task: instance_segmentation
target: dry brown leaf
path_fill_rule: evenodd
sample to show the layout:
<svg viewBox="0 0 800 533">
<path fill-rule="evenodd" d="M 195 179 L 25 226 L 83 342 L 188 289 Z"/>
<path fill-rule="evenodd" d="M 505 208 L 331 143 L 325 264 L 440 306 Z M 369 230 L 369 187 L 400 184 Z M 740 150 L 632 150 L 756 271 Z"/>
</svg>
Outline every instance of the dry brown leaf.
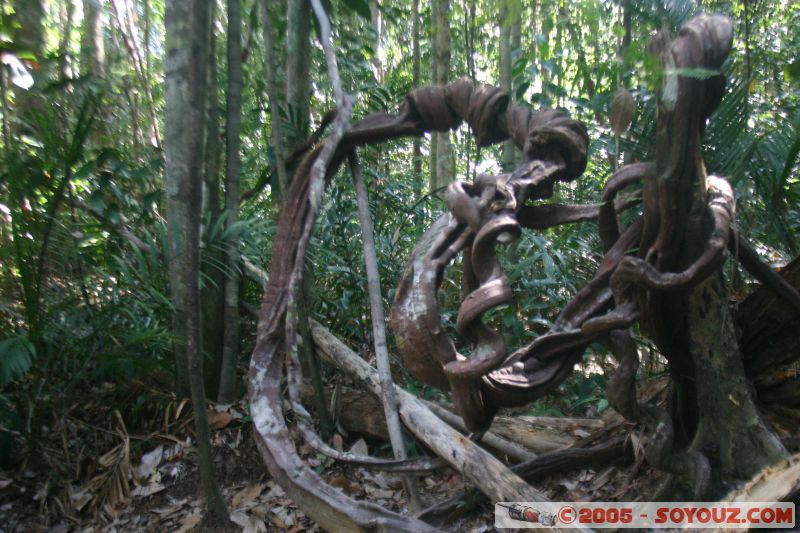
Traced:
<svg viewBox="0 0 800 533">
<path fill-rule="evenodd" d="M 338 433 L 334 433 L 332 440 L 333 447 L 338 451 L 343 451 L 343 447 L 344 445 L 342 436 Z"/>
<path fill-rule="evenodd" d="M 335 487 L 343 490 L 346 494 L 350 495 L 354 495 L 360 493 L 360 486 L 356 484 L 350 482 L 345 476 L 340 475 L 333 478 L 329 481 L 329 484 Z"/>
<path fill-rule="evenodd" d="M 264 521 L 254 516 L 248 516 L 248 523 L 244 526 L 243 533 L 267 533 L 267 527 Z"/>
<path fill-rule="evenodd" d="M 212 411 L 208 411 L 208 421 L 210 429 L 215 430 L 221 429 L 227 426 L 233 419 L 233 417 L 230 413 L 211 410 Z"/>
<path fill-rule="evenodd" d="M 81 490 L 77 488 L 70 484 L 67 488 L 68 492 L 72 505 L 75 510 L 80 512 L 95 496 L 89 492 L 85 490 Z"/>
<path fill-rule="evenodd" d="M 269 518 L 280 527 L 287 529 L 292 526 L 295 525 L 296 521 L 292 513 L 287 507 L 279 506 L 272 509 L 272 514 L 275 515 Z"/>
<path fill-rule="evenodd" d="M 384 489 L 372 487 L 368 485 L 365 485 L 364 488 L 368 495 L 377 499 L 389 499 L 393 497 L 395 491 L 388 489 Z"/>
<path fill-rule="evenodd" d="M 274 498 L 280 498 L 287 495 L 281 486 L 269 480 L 266 485 L 271 488 L 266 494 L 262 496 L 261 501 L 268 501 Z"/>
<path fill-rule="evenodd" d="M 156 470 L 162 459 L 164 449 L 163 445 L 159 445 L 158 447 L 142 456 L 141 463 L 135 470 L 135 480 L 147 480 Z"/>
<path fill-rule="evenodd" d="M 188 399 L 183 399 L 179 404 L 177 408 L 176 409 L 174 417 L 174 421 L 178 421 L 180 417 L 181 413 L 183 409 L 187 404 L 188 403 Z"/>
<path fill-rule="evenodd" d="M 184 505 L 189 502 L 189 498 L 183 498 L 183 499 L 172 502 L 170 506 L 161 508 L 155 508 L 151 509 L 151 512 L 160 515 L 163 519 L 168 517 L 181 511 Z"/>
<path fill-rule="evenodd" d="M 147 497 L 162 491 L 165 489 L 165 486 L 159 483 L 150 483 L 152 484 L 145 485 L 138 487 L 134 488 L 131 492 L 131 496 L 138 497 Z"/>
<path fill-rule="evenodd" d="M 463 480 L 461 476 L 456 474 L 452 476 L 448 479 L 447 484 L 449 489 L 455 489 L 460 488 L 463 484 Z"/>
<path fill-rule="evenodd" d="M 232 522 L 241 527 L 244 528 L 249 522 L 247 513 L 243 511 L 237 510 L 230 514 L 230 518 Z"/>
<path fill-rule="evenodd" d="M 608 483 L 611 479 L 616 469 L 615 467 L 607 467 L 596 477 L 590 486 L 589 491 L 596 491 Z"/>
<path fill-rule="evenodd" d="M 266 520 L 269 513 L 269 506 L 263 503 L 260 503 L 249 510 L 250 514 L 259 518 L 263 520 Z"/>
<path fill-rule="evenodd" d="M 615 135 L 622 135 L 629 127 L 632 121 L 636 108 L 636 104 L 632 95 L 627 89 L 620 87 L 613 96 L 609 117 L 610 115 L 611 129 Z"/>
<path fill-rule="evenodd" d="M 233 509 L 238 509 L 255 501 L 259 497 L 266 487 L 266 483 L 261 483 L 248 486 L 236 493 L 233 497 L 231 505 Z"/>
</svg>

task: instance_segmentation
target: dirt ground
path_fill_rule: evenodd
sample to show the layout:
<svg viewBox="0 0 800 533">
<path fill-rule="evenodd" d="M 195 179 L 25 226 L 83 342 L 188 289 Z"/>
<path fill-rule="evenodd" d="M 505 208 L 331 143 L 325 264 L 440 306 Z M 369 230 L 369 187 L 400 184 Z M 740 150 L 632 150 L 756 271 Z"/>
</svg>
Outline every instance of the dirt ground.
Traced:
<svg viewBox="0 0 800 533">
<path fill-rule="evenodd" d="M 29 466 L 14 477 L 0 478 L 0 533 L 23 532 L 79 532 L 190 531 L 200 523 L 204 501 L 200 498 L 195 449 L 189 416 L 182 409 L 174 408 L 162 417 L 168 421 L 164 431 L 144 437 L 126 434 L 120 417 L 116 430 L 88 431 L 77 417 L 63 417 L 60 428 L 54 426 L 49 444 L 42 452 L 51 468 Z M 318 526 L 298 508 L 270 478 L 256 450 L 245 404 L 241 403 L 221 411 L 210 411 L 216 469 L 233 521 L 246 532 L 284 531 L 293 533 L 319 530 Z M 634 499 L 652 491 L 658 479 L 637 460 L 631 466 L 576 471 L 565 477 L 546 479 L 535 485 L 554 500 L 584 501 Z M 355 498 L 368 500 L 401 513 L 408 507 L 399 476 L 335 463 L 296 439 L 299 453 L 326 482 Z M 428 505 L 447 499 L 465 488 L 461 476 L 448 469 L 417 476 L 421 499 Z M 493 506 L 485 503 L 455 511 L 446 517 L 442 526 L 445 530 L 477 532 L 494 530 Z M 338 440 L 344 449 L 359 453 L 387 454 L 387 446 L 379 441 L 366 441 L 355 434 Z M 55 438 L 58 428 L 62 438 Z"/>
</svg>

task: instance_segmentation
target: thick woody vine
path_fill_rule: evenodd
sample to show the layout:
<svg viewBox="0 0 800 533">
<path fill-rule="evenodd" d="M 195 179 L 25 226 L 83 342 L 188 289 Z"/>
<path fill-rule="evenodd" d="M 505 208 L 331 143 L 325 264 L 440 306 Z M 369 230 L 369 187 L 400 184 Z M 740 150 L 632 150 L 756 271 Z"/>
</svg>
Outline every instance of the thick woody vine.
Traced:
<svg viewBox="0 0 800 533">
<path fill-rule="evenodd" d="M 315 437 L 299 400 L 293 301 L 302 275 L 303 258 L 326 184 L 357 147 L 402 137 L 419 137 L 430 131 L 450 131 L 466 121 L 480 147 L 511 139 L 523 153 L 522 164 L 510 174 L 480 175 L 471 183 L 454 182 L 445 194 L 449 210 L 425 233 L 410 257 L 392 305 L 390 321 L 402 360 L 411 374 L 429 385 L 451 392 L 455 410 L 478 441 L 499 408 L 526 404 L 557 388 L 593 341 L 606 342 L 619 363 L 608 385 L 608 403 L 643 431 L 644 452 L 650 465 L 674 475 L 668 496 L 717 497 L 729 479 L 746 479 L 788 454 L 757 413 L 727 307 L 721 269 L 729 247 L 753 275 L 776 290 L 800 313 L 800 294 L 760 262 L 734 226 L 735 199 L 725 179 L 706 175 L 700 151 L 703 127 L 725 92 L 720 70 L 732 46 L 732 24 L 723 17 L 701 16 L 689 22 L 662 55 L 664 74 L 659 99 L 655 162 L 623 166 L 607 181 L 600 205 L 572 206 L 543 203 L 558 182 L 578 179 L 586 167 L 588 137 L 584 126 L 560 112 L 509 105 L 509 96 L 497 88 L 462 79 L 446 86 L 422 87 L 409 92 L 397 114 L 374 113 L 349 126 L 350 99 L 337 93 L 340 104 L 331 136 L 308 153 L 294 175 L 278 225 L 269 280 L 260 315 L 257 344 L 251 362 L 251 404 L 259 448 L 270 472 L 300 505 L 326 526 L 426 531 L 427 524 L 348 497 L 323 483 L 299 458 L 290 439 L 282 401 L 283 369 L 288 367 L 292 409 L 307 439 L 338 459 L 403 471 L 441 466 L 442 462 L 426 459 L 387 461 L 338 455 Z M 605 256 L 594 278 L 561 310 L 550 331 L 527 345 L 510 351 L 501 334 L 482 321 L 483 313 L 510 300 L 511 287 L 494 251 L 528 231 L 596 218 Z M 673 383 L 669 409 L 637 401 L 635 380 L 639 357 L 632 332 L 635 327 L 651 338 L 668 361 Z M 469 353 L 460 353 L 441 319 L 436 294 L 452 260 L 462 253 L 464 294 L 454 329 L 470 343 Z M 727 440 L 718 417 L 733 417 L 732 425 L 747 436 L 740 445 Z M 642 212 L 627 228 L 619 225 L 621 211 L 637 208 Z"/>
</svg>

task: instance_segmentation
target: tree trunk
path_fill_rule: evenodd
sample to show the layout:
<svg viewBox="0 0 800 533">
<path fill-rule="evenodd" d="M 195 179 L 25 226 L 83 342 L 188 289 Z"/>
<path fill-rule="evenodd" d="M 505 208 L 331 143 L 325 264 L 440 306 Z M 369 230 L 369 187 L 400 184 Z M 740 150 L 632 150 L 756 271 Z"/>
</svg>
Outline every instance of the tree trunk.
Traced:
<svg viewBox="0 0 800 533">
<path fill-rule="evenodd" d="M 171 290 L 176 307 L 176 323 L 183 319 L 183 329 L 175 334 L 184 356 L 184 365 L 187 370 L 195 421 L 201 482 L 207 506 L 207 520 L 210 527 L 222 528 L 228 523 L 227 510 L 215 477 L 211 453 L 210 433 L 206 413 L 201 354 L 199 263 L 200 214 L 202 171 L 204 135 L 208 23 L 210 5 L 202 1 L 169 0 L 166 4 L 165 24 L 166 36 L 166 86 L 165 121 L 167 129 L 167 142 L 165 153 L 167 174 L 168 228 L 173 255 L 170 265 Z"/>
<path fill-rule="evenodd" d="M 373 228 L 366 187 L 361 175 L 360 168 L 354 152 L 350 157 L 350 164 L 357 196 L 357 204 L 362 233 L 363 246 L 367 276 L 374 345 L 381 388 L 381 396 L 392 448 L 395 459 L 406 459 L 407 455 L 399 417 L 386 339 L 385 318 L 375 246 Z M 403 479 L 411 513 L 418 511 L 421 507 L 415 480 L 411 475 L 405 475 Z"/>
<path fill-rule="evenodd" d="M 747 382 L 732 317 L 728 307 L 728 295 L 722 273 L 718 272 L 694 290 L 690 299 L 689 329 L 691 352 L 696 382 L 704 385 L 697 388 L 698 427 L 691 448 L 703 452 L 708 458 L 712 467 L 714 485 L 724 489 L 731 479 L 745 480 L 752 477 L 766 467 L 776 463 L 787 456 L 787 452 L 778 438 L 763 420 L 755 405 L 752 385 Z"/>
<path fill-rule="evenodd" d="M 207 29 L 207 86 L 206 119 L 204 143 L 204 157 L 201 231 L 202 258 L 201 265 L 204 282 L 201 287 L 202 339 L 204 378 L 207 398 L 213 399 L 217 398 L 222 362 L 224 327 L 224 287 L 226 275 L 222 267 L 224 260 L 224 254 L 221 246 L 219 233 L 212 234 L 212 229 L 216 227 L 221 215 L 220 188 L 220 170 L 221 162 L 219 98 L 216 47 L 212 22 L 216 14 L 215 3 L 211 2 L 209 8 L 211 15 Z"/>
<path fill-rule="evenodd" d="M 449 0 L 433 0 L 434 14 L 432 22 L 435 36 L 433 48 L 434 78 L 433 83 L 443 85 L 449 81 L 450 56 L 450 34 L 449 13 L 450 9 Z M 430 189 L 434 191 L 447 186 L 454 178 L 454 163 L 450 137 L 450 132 L 434 132 L 432 136 L 432 148 L 435 143 L 435 157 L 432 161 L 432 167 L 436 170 L 431 173 L 431 180 Z"/>
<path fill-rule="evenodd" d="M 226 113 L 226 152 L 225 207 L 227 213 L 226 228 L 230 228 L 238 221 L 241 161 L 239 152 L 240 146 L 241 114 L 242 101 L 241 10 L 240 0 L 228 0 L 228 33 L 227 37 L 228 83 Z M 237 394 L 237 371 L 239 348 L 239 260 L 238 237 L 229 236 L 226 245 L 226 264 L 227 276 L 224 287 L 224 339 L 222 353 L 222 366 L 218 399 L 219 403 L 229 403 L 235 401 Z"/>
<path fill-rule="evenodd" d="M 99 0 L 83 0 L 83 27 L 81 39 L 81 70 L 84 75 L 91 75 L 101 79 L 105 76 L 105 51 L 103 33 L 102 18 L 100 17 L 101 5 Z"/>
<path fill-rule="evenodd" d="M 146 79 L 151 79 L 151 54 L 150 50 L 151 30 L 151 9 L 150 0 L 143 0 L 143 16 L 144 20 L 143 41 L 142 45 L 144 57 L 145 75 Z"/>
<path fill-rule="evenodd" d="M 430 29 L 431 81 L 432 85 L 437 83 L 437 73 L 438 67 L 436 59 L 437 26 L 435 21 L 439 18 L 440 0 L 433 0 L 431 3 L 431 24 Z M 435 131 L 430 133 L 429 158 L 429 189 L 431 193 L 436 189 L 437 153 L 438 135 Z"/>
<path fill-rule="evenodd" d="M 310 93 L 310 3 L 306 0 L 287 0 L 286 96 L 286 100 L 291 120 L 295 126 L 287 137 L 287 153 L 292 153 L 307 136 L 309 124 L 308 117 L 309 110 L 308 105 Z"/>
<path fill-rule="evenodd" d="M 310 59 L 309 23 L 311 15 L 310 3 L 306 0 L 288 0 L 287 25 L 288 23 L 286 74 L 287 83 L 286 99 L 292 121 L 295 126 L 287 137 L 286 149 L 288 153 L 293 152 L 308 136 L 309 113 L 308 102 L 311 88 L 309 75 Z M 313 308 L 314 295 L 313 272 L 306 263 L 301 292 L 298 302 L 298 330 L 303 340 L 302 370 L 305 376 L 310 377 L 317 391 L 320 424 L 323 435 L 329 435 L 334 427 L 328 410 L 323 401 L 324 395 L 319 358 L 311 341 L 308 320 L 309 310 Z"/>
<path fill-rule="evenodd" d="M 185 121 L 191 109 L 188 98 L 189 84 L 189 56 L 191 32 L 188 18 L 190 11 L 189 5 L 180 0 L 174 0 L 166 5 L 165 22 L 166 47 L 165 64 L 166 77 L 165 84 L 165 132 L 166 136 L 165 157 L 165 198 L 167 233 L 167 261 L 170 284 L 169 290 L 173 308 L 172 329 L 175 339 L 174 346 L 176 381 L 176 392 L 179 397 L 189 397 L 189 383 L 185 349 L 186 323 L 185 291 L 182 267 L 184 244 L 180 237 L 182 229 L 186 226 L 188 204 L 182 196 L 181 184 L 189 172 L 190 155 Z"/>
<path fill-rule="evenodd" d="M 724 282 L 722 268 L 725 251 L 732 234 L 735 201 L 732 190 L 724 179 L 706 175 L 700 149 L 704 124 L 724 94 L 724 79 L 720 76 L 701 81 L 672 74 L 665 76 L 659 96 L 655 170 L 643 180 L 644 222 L 637 260 L 632 259 L 611 277 L 618 306 L 625 301 L 624 281 L 628 273 L 647 270 L 647 289 L 640 287 L 638 297 L 642 323 L 669 363 L 673 383 L 669 414 L 656 405 L 638 406 L 632 401 L 617 407 L 645 424 L 651 433 L 645 452 L 650 463 L 692 484 L 693 499 L 722 495 L 733 481 L 746 479 L 788 454 L 781 443 L 757 412 L 753 390 L 747 381 L 729 306 L 730 296 Z M 686 24 L 674 42 L 663 50 L 663 62 L 672 68 L 719 68 L 729 52 L 733 36 L 729 20 L 701 15 Z M 609 401 L 621 395 L 623 382 L 630 386 L 639 357 L 629 333 L 625 333 L 627 348 L 615 350 L 623 364 L 612 379 L 618 386 L 609 386 Z M 657 498 L 684 496 L 677 482 L 666 485 Z"/>
<path fill-rule="evenodd" d="M 420 45 L 419 41 L 420 37 L 419 18 L 420 20 L 419 7 L 419 0 L 412 0 L 412 86 L 416 88 L 420 85 L 421 80 L 420 75 L 420 65 L 421 61 L 420 54 Z M 413 144 L 413 170 L 415 179 L 419 179 L 421 172 L 422 159 L 421 158 L 421 143 L 420 139 L 415 137 Z"/>
<path fill-rule="evenodd" d="M 71 54 L 69 53 L 70 43 L 70 36 L 73 27 L 75 6 L 73 2 L 69 1 L 60 6 L 61 29 L 62 33 L 59 45 L 59 60 L 62 79 L 67 79 L 73 77 L 71 64 Z"/>
<path fill-rule="evenodd" d="M 375 71 L 375 76 L 376 80 L 379 84 L 383 84 L 384 80 L 384 58 L 385 54 L 383 44 L 383 32 L 384 23 L 380 7 L 377 2 L 370 2 L 369 6 L 373 24 L 375 29 L 375 40 L 374 44 L 375 48 L 373 58 L 373 64 Z"/>
<path fill-rule="evenodd" d="M 43 0 L 15 0 L 13 5 L 19 27 L 15 29 L 13 42 L 23 51 L 33 54 L 37 61 L 42 61 L 45 45 L 45 34 L 44 23 L 46 15 L 46 10 Z M 16 95 L 14 109 L 17 116 L 24 117 L 23 133 L 30 125 L 27 114 L 40 108 L 43 104 L 41 97 L 38 92 L 34 92 L 42 77 L 40 71 L 32 69 L 31 74 L 34 79 L 34 86 L 30 91 L 15 87 L 12 89 Z"/>
<path fill-rule="evenodd" d="M 502 2 L 500 6 L 499 14 L 500 36 L 500 87 L 513 97 L 513 89 L 512 85 L 513 77 L 512 71 L 513 65 L 512 54 L 513 50 L 512 33 L 519 37 L 520 9 L 518 2 Z M 507 140 L 503 144 L 502 169 L 505 173 L 513 170 L 515 158 L 515 147 L 513 141 Z"/>
<path fill-rule="evenodd" d="M 275 43 L 274 33 L 270 17 L 269 0 L 262 0 L 263 35 L 265 51 L 264 58 L 267 96 L 270 113 L 270 133 L 274 154 L 274 161 L 273 172 L 277 175 L 278 181 L 279 195 L 272 195 L 281 199 L 281 203 L 286 194 L 289 181 L 286 166 L 286 159 L 283 138 L 281 131 L 281 121 L 279 93 L 276 78 Z"/>
</svg>

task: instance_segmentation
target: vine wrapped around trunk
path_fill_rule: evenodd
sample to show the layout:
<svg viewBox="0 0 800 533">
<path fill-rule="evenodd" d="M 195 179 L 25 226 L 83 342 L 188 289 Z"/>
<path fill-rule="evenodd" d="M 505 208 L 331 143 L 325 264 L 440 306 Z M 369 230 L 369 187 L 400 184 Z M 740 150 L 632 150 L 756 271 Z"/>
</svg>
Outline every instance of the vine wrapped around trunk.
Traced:
<svg viewBox="0 0 800 533">
<path fill-rule="evenodd" d="M 331 138 L 310 151 L 295 172 L 278 225 L 269 280 L 262 306 L 250 375 L 251 406 L 260 450 L 270 472 L 305 510 L 327 528 L 425 530 L 426 524 L 350 498 L 328 487 L 300 459 L 289 437 L 283 410 L 281 387 L 285 357 L 297 350 L 291 303 L 301 279 L 305 251 L 322 197 L 324 184 L 357 147 L 406 136 L 419 137 L 427 132 L 452 130 L 467 121 L 479 147 L 510 139 L 523 152 L 522 163 L 511 173 L 478 176 L 473 183 L 452 183 L 445 195 L 449 210 L 424 234 L 410 258 L 396 293 L 390 320 L 401 356 L 410 373 L 425 383 L 451 392 L 456 412 L 477 436 L 486 430 L 498 408 L 527 404 L 554 389 L 566 378 L 591 342 L 606 341 L 620 363 L 608 386 L 609 404 L 645 429 L 645 455 L 651 464 L 690 484 L 694 499 L 722 493 L 732 480 L 748 478 L 787 455 L 780 442 L 758 415 L 737 344 L 721 272 L 727 248 L 734 242 L 746 252 L 739 257 L 746 268 L 800 312 L 800 295 L 767 267 L 761 265 L 740 236 L 732 235 L 735 200 L 725 179 L 706 175 L 700 151 L 703 126 L 724 94 L 724 80 L 720 70 L 731 48 L 732 28 L 728 18 L 702 15 L 689 22 L 661 56 L 665 69 L 659 99 L 655 162 L 622 166 L 606 184 L 601 206 L 528 205 L 529 201 L 550 198 L 555 183 L 577 179 L 586 167 L 588 138 L 584 126 L 557 111 L 509 107 L 509 96 L 499 89 L 461 79 L 449 85 L 417 88 L 407 95 L 398 113 L 373 113 L 347 128 L 351 103 L 338 111 Z M 524 229 L 539 229 L 596 218 L 605 256 L 593 279 L 564 307 L 549 332 L 510 353 L 501 334 L 482 321 L 485 312 L 510 300 L 510 284 L 495 256 L 495 247 L 514 241 Z M 673 382 L 670 409 L 639 403 L 636 398 L 637 349 L 630 330 L 638 323 L 668 360 Z M 471 343 L 470 354 L 458 353 L 438 312 L 437 293 L 450 262 L 463 252 L 465 296 L 459 310 L 455 330 Z M 619 213 L 639 203 L 641 197 L 642 215 L 627 227 L 619 227 Z M 639 194 L 619 194 L 625 189 L 641 184 Z M 668 486 L 673 496 L 681 495 L 678 483 Z M 303 406 L 294 405 L 297 416 L 306 417 Z M 711 73 L 704 79 L 695 72 Z"/>
</svg>

